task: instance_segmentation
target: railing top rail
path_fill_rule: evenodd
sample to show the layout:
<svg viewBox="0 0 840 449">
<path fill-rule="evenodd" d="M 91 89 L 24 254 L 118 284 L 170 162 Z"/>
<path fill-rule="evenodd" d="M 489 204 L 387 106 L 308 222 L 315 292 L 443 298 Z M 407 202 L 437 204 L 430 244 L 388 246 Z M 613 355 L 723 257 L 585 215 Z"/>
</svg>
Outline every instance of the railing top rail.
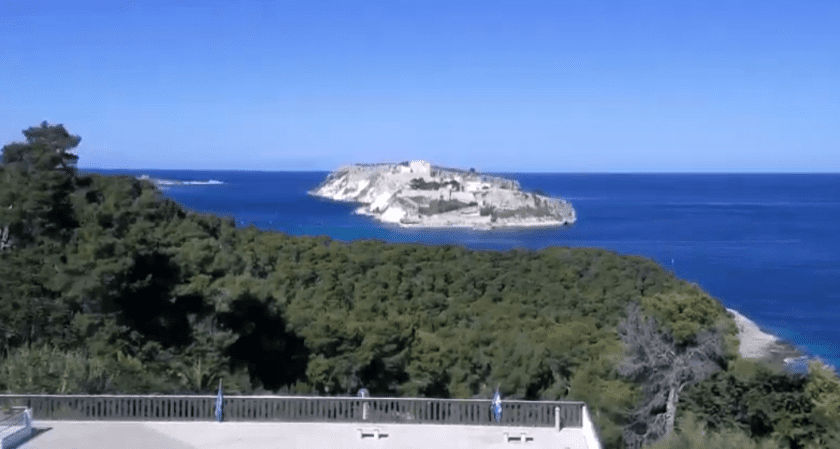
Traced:
<svg viewBox="0 0 840 449">
<path fill-rule="evenodd" d="M 226 395 L 225 398 L 236 399 L 282 399 L 305 400 L 356 400 L 377 401 L 418 401 L 474 403 L 487 403 L 492 398 L 480 399 L 472 398 L 468 399 L 452 398 L 393 397 L 373 397 L 341 396 L 305 396 L 283 395 Z M 217 395 L 183 395 L 149 394 L 139 395 L 133 394 L 23 394 L 4 393 L 0 394 L 0 398 L 18 398 L 22 397 L 33 398 L 164 398 L 177 399 L 181 398 L 188 399 L 215 399 Z M 568 401 L 562 400 L 558 401 L 536 400 L 504 399 L 503 403 L 510 403 L 564 405 L 574 405 L 583 406 L 585 402 L 577 401 Z"/>
</svg>

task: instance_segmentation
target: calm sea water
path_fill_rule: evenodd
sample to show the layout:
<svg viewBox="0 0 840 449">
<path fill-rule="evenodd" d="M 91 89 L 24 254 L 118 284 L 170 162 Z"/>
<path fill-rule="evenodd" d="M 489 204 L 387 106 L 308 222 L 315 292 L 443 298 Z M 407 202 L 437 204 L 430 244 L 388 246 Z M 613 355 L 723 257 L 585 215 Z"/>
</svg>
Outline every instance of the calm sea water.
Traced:
<svg viewBox="0 0 840 449">
<path fill-rule="evenodd" d="M 477 249 L 543 248 L 549 246 L 598 247 L 652 258 L 686 280 L 694 281 L 726 305 L 744 313 L 765 329 L 836 366 L 840 366 L 840 175 L 550 174 L 503 174 L 518 180 L 525 190 L 537 189 L 572 201 L 579 219 L 574 226 L 553 229 L 476 231 L 462 230 L 407 230 L 378 223 L 369 218 L 351 214 L 355 206 L 311 197 L 305 193 L 323 180 L 327 172 L 133 171 L 102 171 L 180 180 L 219 180 L 225 184 L 165 187 L 165 193 L 189 209 L 234 217 L 237 223 L 299 235 L 325 235 L 341 240 L 372 238 L 393 242 L 450 243 Z"/>
</svg>

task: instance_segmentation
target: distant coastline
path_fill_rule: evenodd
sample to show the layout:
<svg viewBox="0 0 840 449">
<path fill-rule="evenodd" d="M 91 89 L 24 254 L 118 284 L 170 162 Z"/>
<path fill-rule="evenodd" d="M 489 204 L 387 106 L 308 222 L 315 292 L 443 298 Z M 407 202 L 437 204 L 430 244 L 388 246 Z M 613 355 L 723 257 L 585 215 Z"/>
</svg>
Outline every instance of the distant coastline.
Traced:
<svg viewBox="0 0 840 449">
<path fill-rule="evenodd" d="M 167 186 L 190 185 L 220 185 L 225 183 L 216 179 L 200 180 L 179 180 L 169 179 L 153 178 L 145 174 L 144 174 L 137 177 L 137 179 L 151 182 L 158 186 Z"/>
</svg>

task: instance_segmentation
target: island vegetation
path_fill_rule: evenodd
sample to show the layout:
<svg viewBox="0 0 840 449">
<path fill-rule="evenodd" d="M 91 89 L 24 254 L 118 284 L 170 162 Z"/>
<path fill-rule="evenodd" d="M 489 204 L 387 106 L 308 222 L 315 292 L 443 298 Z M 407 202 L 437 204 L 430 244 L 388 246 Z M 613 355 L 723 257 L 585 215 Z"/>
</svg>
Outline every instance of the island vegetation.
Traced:
<svg viewBox="0 0 840 449">
<path fill-rule="evenodd" d="M 550 248 L 539 251 L 474 251 L 456 246 L 429 246 L 364 240 L 345 243 L 322 237 L 302 237 L 235 226 L 233 220 L 187 211 L 162 195 L 152 182 L 128 177 L 79 173 L 73 149 L 80 141 L 61 126 L 44 123 L 24 131 L 25 141 L 3 146 L 0 187 L 0 390 L 21 393 L 210 393 L 222 377 L 229 392 L 283 392 L 331 395 L 353 394 L 363 386 L 375 395 L 489 398 L 497 385 L 506 398 L 586 400 L 606 447 L 638 447 L 657 441 L 656 447 L 735 447 L 721 442 L 740 442 L 738 447 L 840 447 L 840 383 L 834 373 L 815 365 L 808 375 L 792 374 L 737 356 L 734 324 L 723 306 L 696 286 L 680 280 L 650 260 L 597 249 Z"/>
</svg>

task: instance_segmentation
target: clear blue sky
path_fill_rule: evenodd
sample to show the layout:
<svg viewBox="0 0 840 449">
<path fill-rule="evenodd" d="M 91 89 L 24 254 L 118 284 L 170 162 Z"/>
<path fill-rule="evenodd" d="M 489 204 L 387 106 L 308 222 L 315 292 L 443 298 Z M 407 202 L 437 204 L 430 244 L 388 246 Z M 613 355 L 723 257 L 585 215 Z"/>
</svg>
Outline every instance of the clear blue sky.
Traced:
<svg viewBox="0 0 840 449">
<path fill-rule="evenodd" d="M 20 140 L 20 130 L 44 120 L 62 123 L 82 137 L 81 166 L 109 168 L 181 168 L 289 170 L 330 169 L 345 163 L 426 159 L 441 165 L 493 171 L 635 172 L 712 171 L 840 171 L 840 1 L 702 1 L 372 1 L 73 1 L 0 0 L 0 140 Z"/>
</svg>

